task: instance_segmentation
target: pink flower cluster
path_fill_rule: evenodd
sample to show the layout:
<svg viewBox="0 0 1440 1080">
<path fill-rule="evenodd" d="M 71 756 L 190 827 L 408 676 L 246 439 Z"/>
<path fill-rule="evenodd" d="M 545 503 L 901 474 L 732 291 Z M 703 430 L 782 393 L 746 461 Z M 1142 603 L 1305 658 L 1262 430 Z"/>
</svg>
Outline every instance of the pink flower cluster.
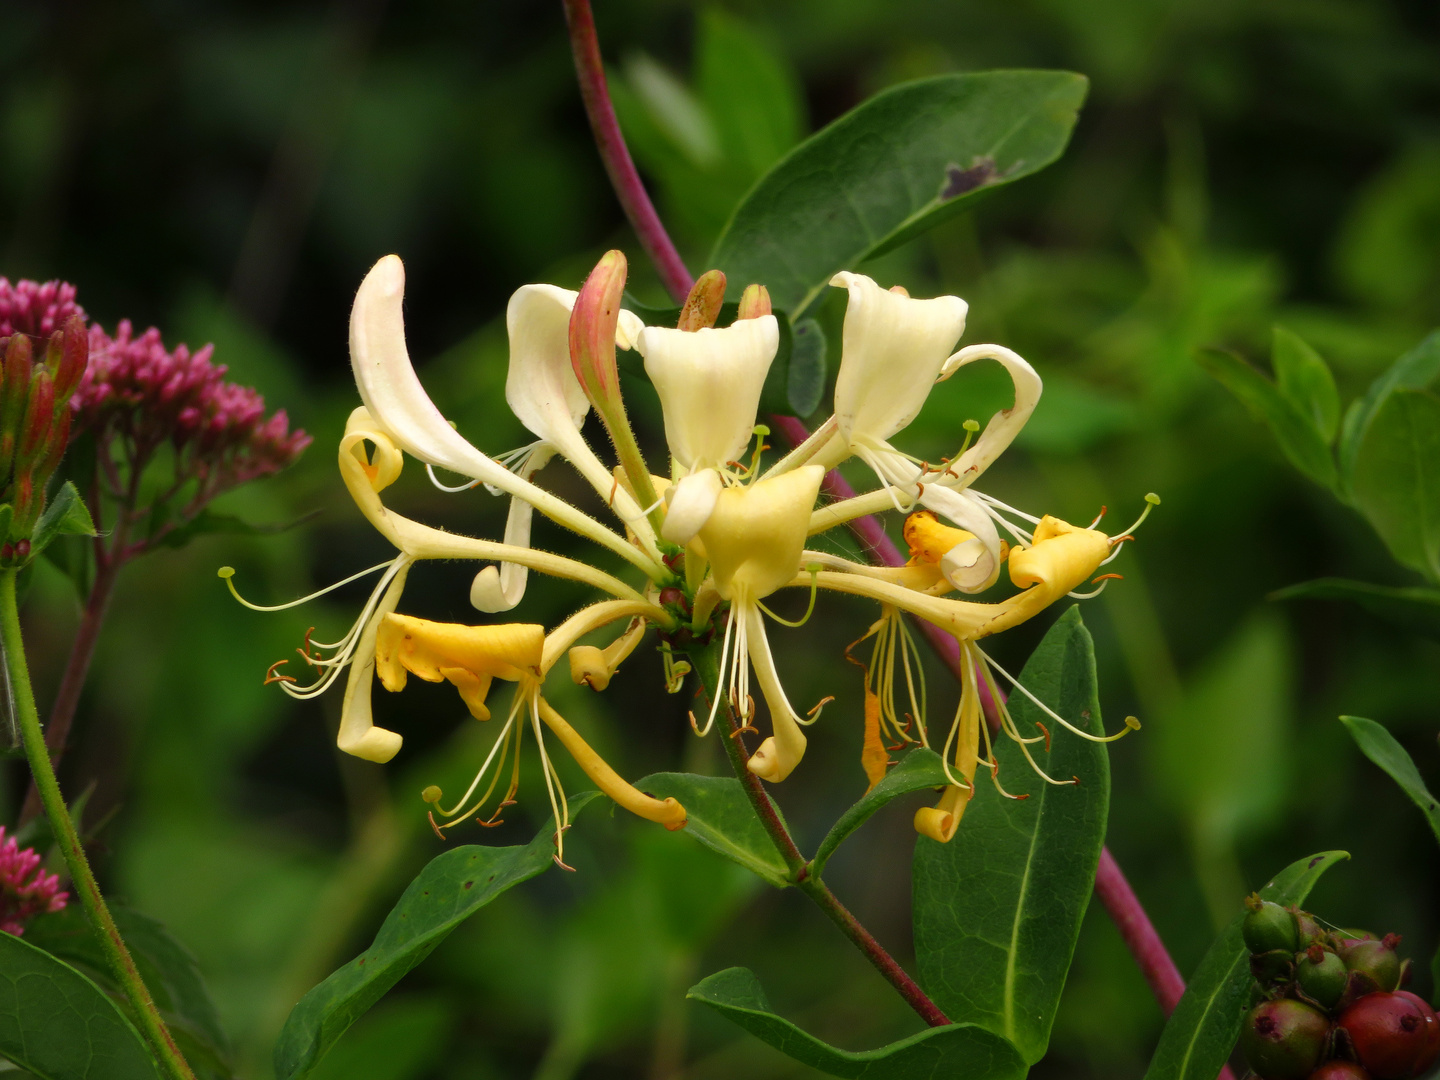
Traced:
<svg viewBox="0 0 1440 1080">
<path fill-rule="evenodd" d="M 185 344 L 167 350 L 156 327 L 136 336 L 129 321 L 121 321 L 113 338 L 96 325 L 91 328 L 89 366 L 72 400 L 77 430 L 91 431 L 103 443 L 119 436 L 139 461 L 168 441 L 177 453 L 177 473 L 200 481 L 199 500 L 207 500 L 226 488 L 277 472 L 294 461 L 312 439 L 302 430 L 291 432 L 283 409 L 266 418 L 263 397 L 252 389 L 224 381 L 227 367 L 210 362 L 214 346 L 207 345 L 192 353 Z"/>
<path fill-rule="evenodd" d="M 0 277 L 0 337 L 7 337 L 17 332 L 45 338 L 63 326 L 73 314 L 85 318 L 85 311 L 75 302 L 76 290 L 74 286 L 57 280 L 40 283 L 29 280 L 20 280 L 13 284 L 5 277 Z"/>
<path fill-rule="evenodd" d="M 0 931 L 18 936 L 23 935 L 25 923 L 38 914 L 61 911 L 66 905 L 69 897 L 67 892 L 60 890 L 58 876 L 40 871 L 41 857 L 31 848 L 20 849 L 14 837 L 5 840 L 5 828 L 0 827 L 0 882 Z"/>
</svg>

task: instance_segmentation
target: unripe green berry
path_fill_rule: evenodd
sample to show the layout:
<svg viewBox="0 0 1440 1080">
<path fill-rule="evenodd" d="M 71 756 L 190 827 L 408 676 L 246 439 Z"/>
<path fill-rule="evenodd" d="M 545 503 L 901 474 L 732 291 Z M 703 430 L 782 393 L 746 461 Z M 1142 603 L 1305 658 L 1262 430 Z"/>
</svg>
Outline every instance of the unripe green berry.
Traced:
<svg viewBox="0 0 1440 1080">
<path fill-rule="evenodd" d="M 1258 1005 L 1246 1017 L 1240 1033 L 1240 1047 L 1254 1072 L 1264 1080 L 1305 1080 L 1319 1064 L 1325 1049 L 1330 1025 L 1325 1016 L 1312 1006 L 1291 999 L 1280 999 Z"/>
<path fill-rule="evenodd" d="M 1348 980 L 1348 970 L 1340 957 L 1333 952 L 1321 950 L 1318 946 L 1312 946 L 1310 952 L 1300 960 L 1297 966 L 1297 981 L 1303 993 L 1327 1009 L 1333 1007 L 1345 992 Z"/>
<path fill-rule="evenodd" d="M 1400 939 L 1395 935 L 1387 935 L 1383 940 L 1367 939 L 1357 941 L 1351 940 L 1342 943 L 1339 954 L 1347 969 L 1369 980 L 1378 991 L 1393 992 L 1399 985 L 1401 973 L 1401 963 L 1395 949 Z"/>
<path fill-rule="evenodd" d="M 1289 911 L 1275 903 L 1261 900 L 1254 894 L 1246 902 L 1249 911 L 1242 924 L 1242 937 L 1252 953 L 1263 953 L 1275 950 L 1283 950 L 1293 953 L 1298 949 L 1298 934 L 1295 918 Z"/>
</svg>

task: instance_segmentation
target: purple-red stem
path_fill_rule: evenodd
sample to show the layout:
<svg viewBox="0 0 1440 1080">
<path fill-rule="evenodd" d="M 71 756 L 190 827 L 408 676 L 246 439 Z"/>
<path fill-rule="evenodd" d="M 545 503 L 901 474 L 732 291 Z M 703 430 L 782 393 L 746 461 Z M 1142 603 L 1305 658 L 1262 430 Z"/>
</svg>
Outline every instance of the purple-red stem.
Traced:
<svg viewBox="0 0 1440 1080">
<path fill-rule="evenodd" d="M 629 153 L 610 100 L 589 0 L 563 0 L 581 93 L 608 176 L 642 247 L 655 263 L 665 287 L 677 303 L 684 303 L 694 281 L 658 216 Z M 1102 851 L 1095 882 L 1097 893 L 1166 1015 L 1170 1015 L 1184 990 L 1184 981 L 1158 934 L 1107 846 Z M 890 566 L 904 565 L 905 558 L 876 517 L 866 516 L 852 520 L 848 526 L 875 562 Z M 958 641 L 931 623 L 920 621 L 920 629 L 942 661 L 959 678 L 961 673 Z M 770 423 L 794 445 L 802 443 L 810 433 L 799 418 L 772 414 Z M 855 496 L 854 490 L 838 471 L 832 469 L 823 480 L 822 491 L 836 500 Z M 998 726 L 998 714 L 986 680 L 978 683 L 986 715 L 992 726 Z M 1218 1080 L 1235 1080 L 1228 1066 L 1222 1069 Z"/>
</svg>

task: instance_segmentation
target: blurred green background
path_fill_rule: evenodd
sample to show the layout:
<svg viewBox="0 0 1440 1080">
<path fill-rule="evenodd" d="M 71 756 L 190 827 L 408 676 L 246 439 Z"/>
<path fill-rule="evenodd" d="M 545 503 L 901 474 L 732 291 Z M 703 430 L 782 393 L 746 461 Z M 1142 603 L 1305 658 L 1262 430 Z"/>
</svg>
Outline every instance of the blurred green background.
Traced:
<svg viewBox="0 0 1440 1080">
<path fill-rule="evenodd" d="M 1440 8 L 1422 0 L 839 0 L 698 7 L 659 0 L 607 0 L 596 14 L 623 124 L 693 270 L 748 185 L 793 143 L 885 86 L 925 75 L 1003 67 L 1062 67 L 1089 75 L 1093 90 L 1062 161 L 863 270 L 921 295 L 953 291 L 971 302 L 969 341 L 999 341 L 1027 356 L 1047 381 L 1042 406 L 987 488 L 1013 505 L 1087 522 L 1102 502 L 1127 522 L 1148 490 L 1165 498 L 1102 599 L 1086 603 L 1110 728 L 1134 712 L 1146 728 L 1117 746 L 1109 844 L 1187 972 L 1243 895 L 1295 857 L 1333 847 L 1355 855 L 1317 888 L 1309 906 L 1334 923 L 1402 933 L 1423 994 L 1440 926 L 1440 864 L 1421 815 L 1345 736 L 1339 712 L 1379 719 L 1408 747 L 1433 786 L 1440 781 L 1440 648 L 1339 604 L 1267 602 L 1269 591 L 1325 574 L 1409 584 L 1365 523 L 1287 466 L 1267 432 L 1193 362 L 1198 347 L 1223 343 L 1263 362 L 1276 321 L 1306 336 L 1334 366 L 1346 402 L 1440 320 Z M 262 523 L 317 517 L 278 536 L 208 538 L 127 569 L 108 623 L 61 781 L 72 794 L 94 782 L 100 872 L 116 895 L 165 922 L 199 956 L 246 1077 L 268 1077 L 270 1042 L 298 996 L 364 945 L 413 872 L 441 849 L 424 820 L 421 786 L 464 783 L 485 741 L 450 688 L 421 685 L 376 698 L 377 720 L 405 734 L 405 751 L 387 768 L 338 757 L 331 742 L 340 694 L 299 705 L 260 683 L 266 667 L 299 644 L 307 626 L 344 631 L 368 585 L 291 612 L 262 616 L 232 603 L 213 571 L 228 562 L 251 599 L 277 603 L 390 556 L 346 499 L 330 456 L 355 397 L 345 349 L 349 298 L 370 263 L 391 250 L 406 258 L 409 344 L 424 382 L 461 431 L 491 454 L 527 441 L 503 404 L 505 300 L 527 281 L 576 285 L 601 250 L 625 248 L 639 297 L 661 299 L 589 144 L 558 3 L 344 0 L 332 3 L 76 2 L 0 6 L 0 273 L 74 281 L 92 319 L 160 325 L 168 341 L 216 342 L 217 358 L 317 438 L 296 469 L 227 497 L 225 509 Z M 576 875 L 547 874 L 480 913 L 351 1032 L 317 1075 L 333 1078 L 783 1077 L 806 1071 L 681 998 L 697 977 L 734 963 L 755 969 L 781 1013 L 852 1050 L 916 1029 L 905 1007 L 802 897 L 770 891 L 679 835 L 589 810 L 566 842 Z M 804 630 L 771 633 L 795 701 L 836 694 L 781 802 L 809 843 L 862 791 L 860 674 L 840 656 L 873 615 L 840 599 Z M 1162 1017 L 1103 911 L 1089 914 L 1043 1076 L 1140 1076 Z M 719 748 L 689 736 L 686 696 L 665 696 L 656 656 L 642 648 L 602 697 L 552 685 L 557 706 L 629 777 L 667 768 L 719 771 Z M 831 864 L 835 890 L 898 956 L 909 953 L 910 806 L 870 823 Z M 77 614 L 72 586 L 51 568 L 37 573 L 26 617 L 42 710 L 57 680 Z M 405 513 L 479 535 L 499 536 L 506 507 L 485 494 L 441 495 L 412 463 L 392 499 Z M 919 455 L 949 452 L 960 422 L 1003 404 L 993 375 L 944 385 L 903 443 Z M 426 564 L 412 573 L 405 611 L 467 621 L 470 567 Z M 547 812 L 535 768 L 506 829 L 452 833 L 458 843 L 528 839 Z M 573 590 L 534 579 L 520 616 L 552 625 L 582 601 Z M 993 644 L 1000 662 L 1017 669 L 1045 627 L 1029 624 Z M 652 448 L 662 438 L 652 394 L 633 386 L 634 411 Z M 6 820 L 24 792 L 21 765 L 0 766 Z M 954 690 L 937 670 L 930 683 L 937 717 L 953 708 Z M 540 523 L 537 543 L 577 551 L 571 537 Z M 573 476 L 556 466 L 544 482 L 584 500 Z M 840 295 L 821 314 L 838 331 Z"/>
</svg>

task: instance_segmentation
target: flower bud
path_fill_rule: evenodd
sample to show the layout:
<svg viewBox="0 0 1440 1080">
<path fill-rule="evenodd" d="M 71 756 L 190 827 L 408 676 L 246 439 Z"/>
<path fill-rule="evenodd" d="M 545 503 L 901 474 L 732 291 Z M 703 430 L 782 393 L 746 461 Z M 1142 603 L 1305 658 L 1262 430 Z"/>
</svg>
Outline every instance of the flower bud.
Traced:
<svg viewBox="0 0 1440 1080">
<path fill-rule="evenodd" d="M 1321 1061 L 1329 1031 L 1329 1023 L 1323 1014 L 1311 1006 L 1294 1000 L 1280 999 L 1256 1006 L 1246 1017 L 1241 1030 L 1239 1045 L 1252 1069 L 1263 1080 L 1305 1080 Z"/>
<path fill-rule="evenodd" d="M 760 284 L 750 284 L 745 289 L 740 299 L 737 320 L 757 318 L 772 314 L 773 310 L 770 296 L 766 287 Z"/>
<path fill-rule="evenodd" d="M 1306 956 L 1300 960 L 1297 966 L 1296 977 L 1299 987 L 1307 996 L 1328 1009 L 1336 1005 L 1345 992 L 1348 982 L 1348 972 L 1343 961 L 1333 952 L 1321 949 L 1320 945 L 1313 945 Z"/>
<path fill-rule="evenodd" d="M 611 250 L 603 256 L 587 278 L 574 303 L 569 324 L 569 348 L 573 369 L 588 399 L 603 415 L 618 403 L 620 390 L 615 351 L 615 337 L 627 271 L 627 261 L 622 251 Z"/>
<path fill-rule="evenodd" d="M 1242 937 L 1252 953 L 1263 953 L 1278 949 L 1294 953 L 1298 947 L 1298 936 L 1295 918 L 1289 911 L 1275 903 L 1261 900 L 1256 893 L 1246 900 L 1246 905 L 1249 910 L 1242 924 Z"/>
<path fill-rule="evenodd" d="M 54 421 L 55 389 L 54 379 L 48 368 L 41 367 L 34 371 L 28 393 L 24 416 L 19 430 L 15 458 L 15 470 L 17 474 L 30 468 L 48 444 L 47 440 Z"/>
<path fill-rule="evenodd" d="M 67 405 L 62 404 L 57 406 L 55 418 L 50 430 L 43 453 L 39 462 L 32 471 L 36 483 L 43 487 L 58 466 L 67 447 L 72 420 L 72 413 Z"/>
<path fill-rule="evenodd" d="M 11 493 L 13 512 L 10 528 L 10 536 L 27 537 L 32 529 L 34 521 L 40 515 L 36 506 L 36 490 L 32 476 L 27 472 L 17 477 Z"/>
<path fill-rule="evenodd" d="M 1376 993 L 1365 996 L 1350 1006 L 1339 1018 L 1338 1027 L 1345 1031 L 1360 1063 L 1377 1080 L 1408 1080 L 1421 1074 L 1440 1056 L 1440 1025 L 1433 1010 L 1423 1000 L 1408 992 L 1403 991 L 1396 993 Z"/>
<path fill-rule="evenodd" d="M 89 335 L 80 316 L 71 316 L 61 329 L 52 334 L 47 347 L 46 363 L 52 372 L 55 382 L 56 408 L 67 405 L 71 396 L 78 385 L 87 367 L 89 352 Z"/>
<path fill-rule="evenodd" d="M 726 281 L 724 273 L 718 270 L 709 270 L 696 280 L 681 310 L 677 324 L 678 329 L 691 332 L 713 327 L 718 319 L 724 300 Z"/>
<path fill-rule="evenodd" d="M 3 358 L 3 373 L 0 377 L 0 485 L 9 480 L 31 379 L 32 355 L 29 339 L 23 334 L 16 333 L 8 339 Z"/>
<path fill-rule="evenodd" d="M 1399 936 L 1391 934 L 1380 940 L 1372 938 L 1342 941 L 1338 952 L 1347 969 L 1359 976 L 1366 985 L 1373 984 L 1374 989 L 1388 992 L 1397 989 L 1400 980 L 1401 966 L 1395 947 L 1399 942 Z"/>
<path fill-rule="evenodd" d="M 1298 939 L 1297 951 L 1306 951 L 1311 945 L 1324 939 L 1325 933 L 1316 921 L 1309 913 L 1294 907 L 1289 908 L 1295 919 Z"/>
</svg>

